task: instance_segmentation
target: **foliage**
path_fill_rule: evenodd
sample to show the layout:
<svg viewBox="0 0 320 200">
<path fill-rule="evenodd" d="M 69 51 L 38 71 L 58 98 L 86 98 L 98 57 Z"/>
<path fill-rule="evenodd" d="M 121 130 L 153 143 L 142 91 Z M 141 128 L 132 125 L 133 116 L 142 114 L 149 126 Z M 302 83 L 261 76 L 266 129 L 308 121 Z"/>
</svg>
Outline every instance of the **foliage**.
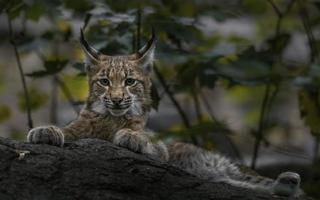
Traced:
<svg viewBox="0 0 320 200">
<path fill-rule="evenodd" d="M 47 103 L 48 99 L 48 95 L 45 93 L 39 90 L 35 87 L 31 87 L 29 88 L 30 98 L 30 104 L 31 110 L 35 110 L 38 109 Z M 19 92 L 17 95 L 18 101 L 18 108 L 22 111 L 26 111 L 26 101 L 25 101 L 23 92 Z"/>
<path fill-rule="evenodd" d="M 10 118 L 11 114 L 11 111 L 9 107 L 5 105 L 0 105 L 0 122 L 3 122 Z"/>
<path fill-rule="evenodd" d="M 87 90 L 88 92 L 88 86 L 87 81 L 85 76 L 80 76 L 66 75 L 63 77 L 63 81 L 66 83 L 66 87 L 70 89 L 71 92 L 72 90 L 72 95 L 77 99 L 81 101 L 84 101 L 88 95 Z"/>
</svg>

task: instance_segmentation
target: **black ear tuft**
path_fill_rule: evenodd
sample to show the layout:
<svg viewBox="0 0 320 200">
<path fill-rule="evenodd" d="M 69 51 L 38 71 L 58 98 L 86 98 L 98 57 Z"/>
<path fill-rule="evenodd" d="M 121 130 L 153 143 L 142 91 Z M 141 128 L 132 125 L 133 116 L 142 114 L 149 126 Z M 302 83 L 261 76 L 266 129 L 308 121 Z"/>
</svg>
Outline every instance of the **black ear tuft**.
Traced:
<svg viewBox="0 0 320 200">
<path fill-rule="evenodd" d="M 95 64 L 99 62 L 100 53 L 95 49 L 89 45 L 89 44 L 86 40 L 84 36 L 83 30 L 81 28 L 80 31 L 80 42 L 81 46 L 85 53 L 87 60 L 87 62 L 90 62 Z"/>
<path fill-rule="evenodd" d="M 152 34 L 151 38 L 147 43 L 147 44 L 142 47 L 137 53 L 138 54 L 138 58 L 135 61 L 138 65 L 142 67 L 145 71 L 149 73 L 152 69 L 152 65 L 154 60 L 154 56 L 156 41 L 156 37 L 155 32 L 153 26 L 152 28 Z"/>
</svg>

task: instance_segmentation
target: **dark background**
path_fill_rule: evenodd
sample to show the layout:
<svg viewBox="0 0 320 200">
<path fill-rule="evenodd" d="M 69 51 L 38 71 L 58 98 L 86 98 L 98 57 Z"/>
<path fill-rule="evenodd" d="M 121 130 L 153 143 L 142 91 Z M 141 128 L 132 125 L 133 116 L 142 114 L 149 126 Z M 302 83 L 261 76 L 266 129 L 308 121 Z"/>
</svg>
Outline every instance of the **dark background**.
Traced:
<svg viewBox="0 0 320 200">
<path fill-rule="evenodd" d="M 85 33 L 90 43 L 96 48 L 111 55 L 132 53 L 144 44 L 150 35 L 151 27 L 154 27 L 158 38 L 153 79 L 155 87 L 153 91 L 154 106 L 148 126 L 155 131 L 157 136 L 167 142 L 181 140 L 194 143 L 207 149 L 219 151 L 250 167 L 254 168 L 264 175 L 272 177 L 285 170 L 296 171 L 302 175 L 303 187 L 309 196 L 320 197 L 318 189 L 320 186 L 319 153 L 320 122 L 319 86 L 320 70 L 319 60 L 320 36 L 320 1 L 309 0 L 236 0 L 132 1 L 116 0 L 118 1 L 60 0 L 45 1 L 35 0 L 0 0 L 0 135 L 24 141 L 28 130 L 32 126 L 50 124 L 65 125 L 76 117 L 87 95 L 87 85 L 82 63 L 83 55 L 78 41 L 80 27 L 85 27 Z"/>
</svg>

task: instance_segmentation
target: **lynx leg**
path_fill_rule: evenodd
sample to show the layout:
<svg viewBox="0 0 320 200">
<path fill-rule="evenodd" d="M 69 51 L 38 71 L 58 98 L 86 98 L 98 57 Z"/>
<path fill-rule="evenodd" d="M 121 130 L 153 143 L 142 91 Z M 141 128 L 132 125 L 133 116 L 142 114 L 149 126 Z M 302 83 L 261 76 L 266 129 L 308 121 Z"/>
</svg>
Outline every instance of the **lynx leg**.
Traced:
<svg viewBox="0 0 320 200">
<path fill-rule="evenodd" d="M 166 146 L 161 142 L 155 143 L 153 143 L 144 131 L 134 131 L 130 129 L 120 129 L 115 135 L 113 139 L 113 143 L 119 146 L 124 147 L 132 151 L 143 154 L 150 155 L 155 158 L 158 158 L 162 160 L 168 160 L 168 154 Z"/>
<path fill-rule="evenodd" d="M 44 126 L 42 127 L 37 127 L 30 130 L 27 137 L 28 142 L 35 144 L 48 144 L 58 146 L 63 146 L 64 142 L 64 135 L 60 128 L 53 126 Z"/>
</svg>

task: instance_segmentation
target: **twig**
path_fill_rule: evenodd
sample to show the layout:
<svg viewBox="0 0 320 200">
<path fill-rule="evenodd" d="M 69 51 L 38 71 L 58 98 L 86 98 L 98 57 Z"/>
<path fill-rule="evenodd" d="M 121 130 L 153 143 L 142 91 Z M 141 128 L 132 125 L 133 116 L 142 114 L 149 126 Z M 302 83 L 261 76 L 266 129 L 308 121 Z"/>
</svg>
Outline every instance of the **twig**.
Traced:
<svg viewBox="0 0 320 200">
<path fill-rule="evenodd" d="M 318 61 L 319 52 L 317 48 L 316 41 L 311 28 L 310 23 L 309 16 L 307 11 L 303 5 L 302 4 L 300 0 L 298 0 L 298 2 L 300 9 L 300 17 L 302 21 L 304 28 L 305 29 L 309 44 L 311 51 L 311 56 L 310 63 Z"/>
<path fill-rule="evenodd" d="M 280 18 L 282 18 L 282 12 L 280 10 L 275 4 L 272 0 L 268 0 L 268 1 L 271 5 L 278 16 Z"/>
<path fill-rule="evenodd" d="M 280 34 L 280 31 L 282 23 L 283 18 L 288 14 L 296 0 L 291 0 L 286 7 L 286 8 L 282 13 L 280 10 L 275 4 L 273 1 L 274 0 L 268 0 L 268 1 L 272 6 L 274 10 L 278 17 L 277 23 L 276 24 L 275 35 L 276 39 Z M 277 55 L 278 58 L 281 58 L 281 55 Z M 276 49 L 274 43 L 273 48 L 274 49 Z"/>
<path fill-rule="evenodd" d="M 251 168 L 254 169 L 255 169 L 256 163 L 261 143 L 261 142 L 263 138 L 264 125 L 265 113 L 267 109 L 268 101 L 269 98 L 271 85 L 269 84 L 267 84 L 265 91 L 263 100 L 261 108 L 261 112 L 260 116 L 258 129 L 257 134 L 255 141 L 254 147 L 253 156 L 251 164 Z"/>
<path fill-rule="evenodd" d="M 192 95 L 194 103 L 195 110 L 198 122 L 199 123 L 203 122 L 202 121 L 201 109 L 199 100 L 199 96 L 197 91 L 199 91 L 200 90 L 197 83 L 197 80 L 195 80 L 194 87 L 192 89 Z"/>
<path fill-rule="evenodd" d="M 169 88 L 169 87 L 164 78 L 160 72 L 155 64 L 154 65 L 154 70 L 155 74 L 160 82 L 160 83 L 164 89 L 167 94 L 169 98 L 172 102 L 179 114 L 186 128 L 191 128 L 191 126 L 188 118 L 186 114 L 183 110 L 181 106 L 175 98 L 173 93 L 172 92 Z M 199 144 L 194 136 L 195 135 L 191 135 L 191 139 L 194 144 Z"/>
<path fill-rule="evenodd" d="M 30 99 L 27 87 L 27 84 L 25 79 L 23 70 L 17 46 L 14 40 L 13 39 L 13 30 L 11 20 L 8 14 L 7 15 L 8 22 L 8 26 L 10 37 L 11 37 L 10 42 L 13 47 L 17 63 L 20 75 L 21 81 L 23 86 L 25 102 L 26 102 L 27 118 L 29 130 L 33 128 L 33 123 L 31 113 Z"/>
<path fill-rule="evenodd" d="M 276 84 L 276 88 L 270 97 L 271 88 L 271 84 L 269 81 L 266 86 L 266 88 L 261 108 L 261 110 L 259 122 L 257 134 L 254 145 L 253 155 L 251 163 L 251 168 L 255 170 L 256 163 L 260 148 L 262 139 L 263 139 L 263 134 L 265 123 L 266 123 L 267 115 L 266 113 L 270 110 L 272 103 L 274 100 L 278 92 L 279 84 L 279 83 Z M 277 38 L 280 34 L 282 22 L 283 18 L 287 15 L 292 7 L 295 0 L 291 0 L 288 4 L 284 12 L 281 12 L 280 10 L 275 4 L 272 0 L 268 0 L 269 4 L 270 3 L 278 17 L 278 18 L 275 30 L 275 38 Z M 276 56 L 276 60 L 280 62 L 282 56 L 277 54 Z M 275 52 L 276 48 L 276 44 L 274 42 L 272 48 Z"/>
<path fill-rule="evenodd" d="M 251 169 L 255 169 L 258 156 L 260 148 L 261 142 L 263 138 L 264 125 L 265 121 L 264 122 L 265 117 L 265 113 L 271 103 L 272 102 L 268 102 L 271 85 L 269 81 L 266 86 L 262 104 L 261 106 L 261 110 L 258 127 L 257 134 L 255 138 L 253 153 L 252 159 L 251 162 Z M 283 16 L 282 12 L 280 10 L 275 4 L 272 0 L 268 0 L 269 4 L 270 3 L 278 17 L 275 30 L 275 38 L 277 38 L 280 33 L 281 24 Z M 276 46 L 275 41 L 272 46 L 272 50 L 276 50 Z M 277 54 L 277 59 L 278 61 L 279 57 Z"/>
<path fill-rule="evenodd" d="M 194 103 L 195 111 L 197 118 L 198 124 L 201 124 L 202 120 L 203 121 L 201 112 L 201 108 L 199 100 L 199 96 L 197 92 L 198 88 L 198 85 L 197 80 L 195 80 L 194 85 L 194 87 L 192 89 L 191 94 L 193 98 Z M 193 141 L 195 141 L 196 144 L 201 145 L 201 143 L 199 139 L 195 134 L 196 133 L 191 133 L 191 137 Z"/>
<path fill-rule="evenodd" d="M 194 83 L 194 86 L 191 92 L 193 94 L 191 94 L 193 98 L 195 110 L 196 115 L 198 123 L 199 124 L 201 124 L 203 120 L 202 118 L 200 102 L 199 101 L 199 96 L 197 92 L 196 93 L 198 86 L 197 88 L 197 83 Z M 195 136 L 195 133 L 191 133 L 191 139 L 198 145 L 202 145 L 202 140 L 199 140 L 199 136 L 198 138 L 196 134 Z"/>
<path fill-rule="evenodd" d="M 273 102 L 275 102 L 275 100 L 280 90 L 279 91 L 279 86 L 280 84 L 278 83 L 274 85 L 276 86 L 275 87 L 271 94 L 268 102 L 267 109 L 269 111 L 266 115 L 266 124 L 268 124 L 270 111 L 272 106 Z"/>
</svg>

